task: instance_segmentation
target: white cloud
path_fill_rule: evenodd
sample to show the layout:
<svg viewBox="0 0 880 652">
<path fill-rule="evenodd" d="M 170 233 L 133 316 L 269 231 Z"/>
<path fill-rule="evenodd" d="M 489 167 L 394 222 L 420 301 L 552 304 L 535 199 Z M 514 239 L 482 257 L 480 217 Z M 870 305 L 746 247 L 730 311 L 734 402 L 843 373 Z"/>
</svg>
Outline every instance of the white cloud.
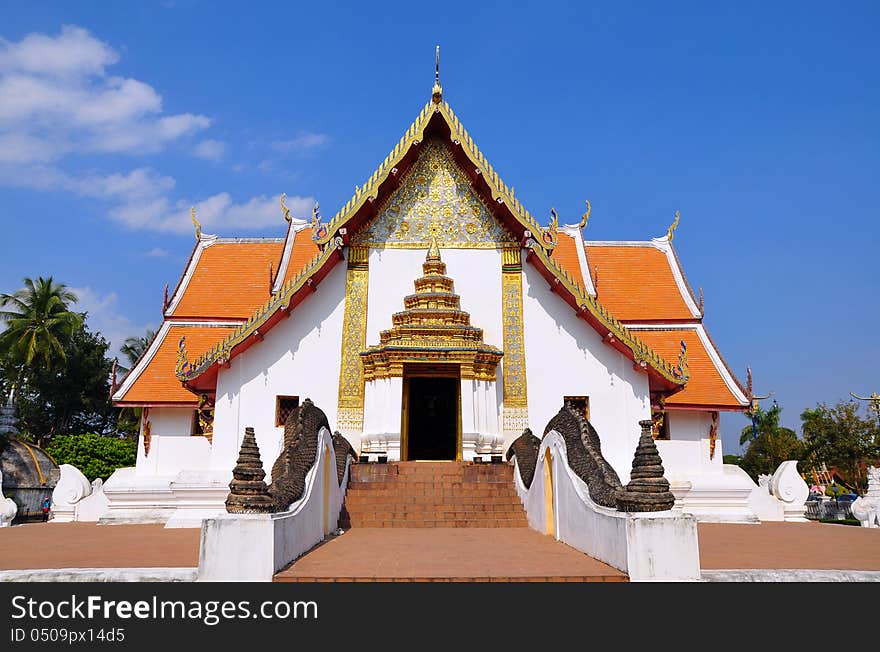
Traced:
<svg viewBox="0 0 880 652">
<path fill-rule="evenodd" d="M 186 135 L 207 128 L 211 121 L 206 116 L 189 113 L 165 115 L 162 110 L 162 97 L 152 86 L 139 80 L 108 75 L 107 68 L 118 62 L 119 56 L 109 45 L 95 38 L 86 29 L 66 25 L 57 36 L 33 33 L 16 42 L 0 39 L 0 163 L 49 163 L 74 153 L 144 153 L 155 152 Z"/>
<path fill-rule="evenodd" d="M 163 258 L 169 256 L 169 251 L 162 248 L 156 247 L 144 253 L 144 256 L 152 258 Z"/>
<path fill-rule="evenodd" d="M 305 153 L 327 145 L 330 137 L 322 133 L 304 132 L 291 139 L 275 141 L 271 144 L 272 148 L 278 151 L 288 153 Z"/>
<path fill-rule="evenodd" d="M 225 143 L 215 140 L 209 139 L 201 142 L 194 148 L 193 153 L 197 157 L 212 161 L 218 161 L 223 158 L 225 151 Z"/>
<path fill-rule="evenodd" d="M 250 232 L 281 223 L 282 216 L 277 197 L 262 195 L 237 201 L 228 193 L 221 192 L 199 201 L 184 200 L 175 195 L 176 180 L 147 166 L 111 173 L 85 169 L 72 173 L 64 163 L 65 156 L 88 154 L 148 154 L 210 126 L 210 118 L 196 113 L 164 114 L 161 94 L 144 81 L 108 74 L 108 70 L 121 59 L 117 51 L 81 27 L 65 25 L 57 35 L 31 33 L 17 42 L 0 39 L 0 185 L 46 191 L 60 191 L 105 202 L 109 218 L 131 229 L 178 233 L 192 233 L 189 208 L 193 203 L 205 233 L 233 231 Z M 324 145 L 329 139 L 323 134 L 304 132 L 293 139 L 275 144 L 282 151 L 304 152 Z M 226 145 L 221 141 L 205 137 L 191 150 L 194 156 L 217 162 L 224 156 Z M 286 203 L 295 217 L 307 217 L 314 202 L 312 197 L 290 196 Z M 159 248 L 146 255 L 159 256 Z"/>
<path fill-rule="evenodd" d="M 150 324 L 140 325 L 135 324 L 127 317 L 119 312 L 117 306 L 118 298 L 115 293 L 103 294 L 94 290 L 89 286 L 78 288 L 70 288 L 76 295 L 78 299 L 73 309 L 79 312 L 87 312 L 87 323 L 90 330 L 100 333 L 110 344 L 108 351 L 108 357 L 120 356 L 119 349 L 128 337 L 143 336 L 147 328 L 155 326 Z M 157 297 L 157 312 L 160 308 L 161 297 Z"/>
</svg>

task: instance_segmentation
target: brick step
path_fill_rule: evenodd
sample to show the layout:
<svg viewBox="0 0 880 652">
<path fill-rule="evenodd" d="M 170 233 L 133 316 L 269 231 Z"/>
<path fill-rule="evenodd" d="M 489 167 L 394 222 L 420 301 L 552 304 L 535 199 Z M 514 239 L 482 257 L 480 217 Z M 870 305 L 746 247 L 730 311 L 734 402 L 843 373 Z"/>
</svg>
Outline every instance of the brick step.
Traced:
<svg viewBox="0 0 880 652">
<path fill-rule="evenodd" d="M 507 577 L 489 576 L 458 577 L 353 577 L 313 576 L 298 576 L 290 574 L 278 574 L 273 577 L 274 582 L 294 583 L 359 582 L 515 582 L 628 582 L 628 577 L 619 575 L 559 576 L 511 576 Z"/>
<path fill-rule="evenodd" d="M 372 489 L 360 487 L 348 489 L 347 493 L 354 495 L 376 495 L 383 496 L 406 495 L 433 495 L 459 497 L 464 496 L 497 497 L 519 496 L 512 487 L 483 488 L 476 489 L 469 486 L 462 488 L 407 488 L 390 485 L 378 485 Z"/>
<path fill-rule="evenodd" d="M 346 508 L 350 510 L 365 511 L 375 510 L 396 511 L 423 511 L 427 510 L 450 511 L 477 510 L 482 511 L 515 510 L 521 509 L 521 504 L 516 500 L 483 502 L 476 500 L 437 502 L 402 500 L 369 500 L 357 501 L 346 498 L 345 503 Z"/>
<path fill-rule="evenodd" d="M 398 519 L 390 520 L 360 519 L 353 519 L 349 521 L 339 520 L 339 527 L 345 530 L 353 527 L 374 528 L 495 528 L 528 527 L 528 523 L 524 518 L 518 519 L 472 519 L 450 520 L 445 519 L 435 520 L 402 520 Z"/>
<path fill-rule="evenodd" d="M 488 519 L 502 519 L 524 517 L 522 511 L 511 509 L 492 511 L 483 511 L 475 509 L 463 509 L 447 512 L 431 512 L 426 510 L 418 511 L 409 511 L 388 507 L 380 510 L 366 512 L 348 512 L 349 518 L 356 519 L 361 518 L 379 520 L 407 519 L 416 520 L 438 520 L 445 519 L 454 520 L 487 518 Z"/>
</svg>

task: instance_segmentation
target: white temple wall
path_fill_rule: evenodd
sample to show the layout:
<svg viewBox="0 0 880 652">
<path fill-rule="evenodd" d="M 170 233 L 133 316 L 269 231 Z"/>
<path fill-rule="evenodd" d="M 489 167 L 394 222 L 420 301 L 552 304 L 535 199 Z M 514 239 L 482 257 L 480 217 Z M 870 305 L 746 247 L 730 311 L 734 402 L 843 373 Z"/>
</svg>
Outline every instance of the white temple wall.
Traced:
<svg viewBox="0 0 880 652">
<path fill-rule="evenodd" d="M 720 431 L 717 436 L 714 458 L 710 459 L 709 433 L 711 426 L 711 416 L 709 412 L 668 410 L 665 417 L 669 422 L 670 440 L 657 440 L 658 451 L 660 452 L 667 478 L 671 480 L 685 479 L 693 475 L 722 473 L 722 463 L 723 455 Z"/>
<path fill-rule="evenodd" d="M 143 420 L 138 440 L 136 470 L 136 476 L 173 476 L 185 469 L 204 469 L 208 467 L 210 456 L 210 446 L 205 438 L 191 435 L 194 409 L 190 408 L 155 407 L 149 409 L 148 417 L 151 426 L 150 450 L 148 456 L 145 452 L 143 436 Z"/>
<path fill-rule="evenodd" d="M 308 297 L 292 311 L 289 318 L 284 319 L 265 334 L 265 339 L 231 360 L 229 369 L 221 369 L 218 376 L 211 467 L 217 469 L 231 469 L 235 464 L 245 427 L 253 427 L 269 482 L 271 468 L 281 449 L 283 427 L 275 427 L 276 396 L 298 396 L 301 404 L 308 397 L 326 414 L 332 430 L 336 428 L 342 327 L 344 314 L 346 265 L 340 261 L 319 285 L 315 293 Z"/>
<path fill-rule="evenodd" d="M 633 458 L 640 433 L 639 420 L 650 418 L 650 399 L 647 373 L 634 369 L 631 360 L 602 341 L 598 333 L 576 315 L 573 309 L 550 290 L 547 282 L 532 265 L 523 264 L 523 303 L 529 418 L 532 430 L 540 437 L 547 423 L 562 407 L 564 396 L 589 396 L 590 421 L 600 436 L 603 454 L 624 483 L 628 482 Z"/>
<path fill-rule="evenodd" d="M 151 424 L 151 436 L 190 436 L 192 433 L 193 408 L 184 408 L 159 407 L 155 408 L 149 408 L 148 418 Z"/>
</svg>

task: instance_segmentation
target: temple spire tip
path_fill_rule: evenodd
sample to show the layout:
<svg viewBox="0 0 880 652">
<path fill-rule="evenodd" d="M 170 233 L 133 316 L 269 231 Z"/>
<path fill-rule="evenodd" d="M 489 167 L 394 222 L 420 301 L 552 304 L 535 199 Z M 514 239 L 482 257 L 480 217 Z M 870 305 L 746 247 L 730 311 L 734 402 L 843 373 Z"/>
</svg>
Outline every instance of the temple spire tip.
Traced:
<svg viewBox="0 0 880 652">
<path fill-rule="evenodd" d="M 435 51 L 435 78 L 432 90 L 432 103 L 439 104 L 442 100 L 442 88 L 440 84 L 439 76 L 440 54 L 440 46 L 437 44 Z"/>
</svg>

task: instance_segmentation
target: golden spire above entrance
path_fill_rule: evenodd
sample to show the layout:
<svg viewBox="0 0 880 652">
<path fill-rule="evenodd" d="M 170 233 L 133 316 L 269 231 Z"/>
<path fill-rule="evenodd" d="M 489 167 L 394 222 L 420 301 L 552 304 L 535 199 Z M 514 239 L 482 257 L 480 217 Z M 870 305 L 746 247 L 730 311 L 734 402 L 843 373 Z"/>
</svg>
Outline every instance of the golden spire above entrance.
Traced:
<svg viewBox="0 0 880 652">
<path fill-rule="evenodd" d="M 460 297 L 454 291 L 453 280 L 446 275 L 446 264 L 442 261 L 436 239 L 434 238 L 423 266 L 423 275 L 414 281 L 415 293 L 404 297 L 404 311 L 392 313 L 392 329 L 380 331 L 380 344 L 368 347 L 361 354 L 365 381 L 391 377 L 403 377 L 404 365 L 412 363 L 446 364 L 458 369 L 460 378 L 496 381 L 496 368 L 503 355 L 502 351 L 483 342 L 483 329 L 471 325 L 469 313 L 461 309 Z"/>
<path fill-rule="evenodd" d="M 433 103 L 438 104 L 442 101 L 442 88 L 440 84 L 439 77 L 440 53 L 440 46 L 437 44 L 435 52 L 435 79 L 432 91 L 432 99 Z"/>
</svg>

